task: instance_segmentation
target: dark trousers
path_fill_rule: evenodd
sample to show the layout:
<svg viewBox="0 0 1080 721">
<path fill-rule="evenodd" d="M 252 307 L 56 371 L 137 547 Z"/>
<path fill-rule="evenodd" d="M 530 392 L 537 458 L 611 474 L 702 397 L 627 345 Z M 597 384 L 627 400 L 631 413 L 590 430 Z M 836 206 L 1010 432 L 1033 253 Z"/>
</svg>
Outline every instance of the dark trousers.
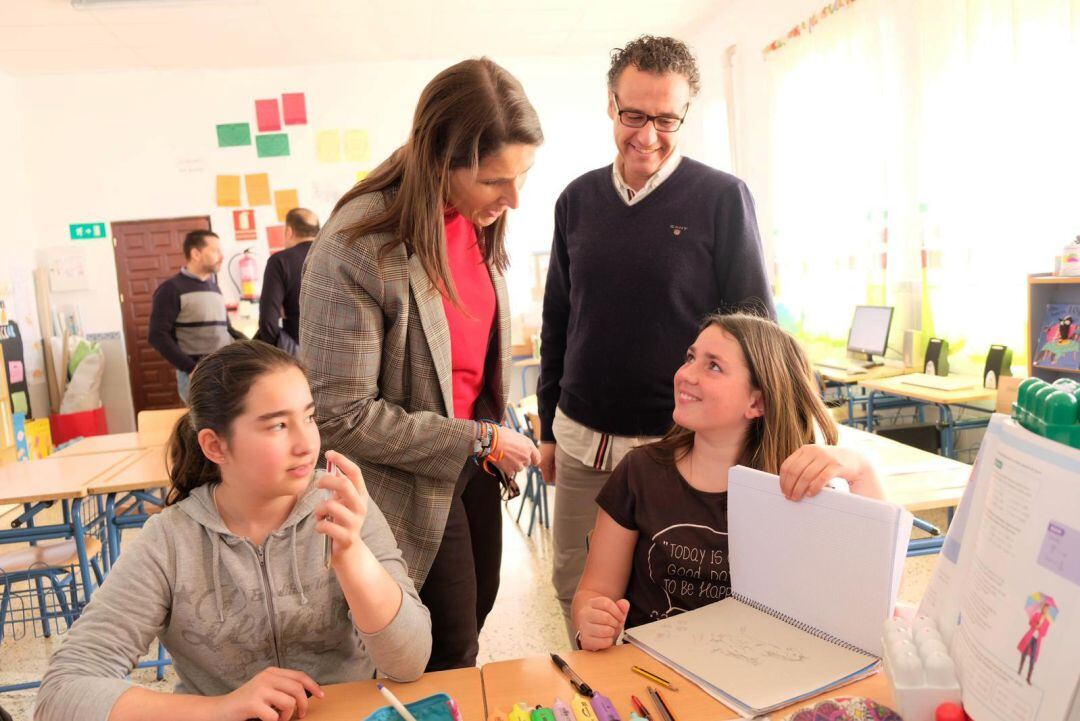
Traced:
<svg viewBox="0 0 1080 721">
<path fill-rule="evenodd" d="M 433 643 L 431 656 L 426 671 L 434 671 L 475 666 L 478 652 L 478 635 L 493 605 L 499 588 L 502 545 L 500 498 L 500 487 L 497 479 L 469 460 L 465 466 L 457 482 L 442 542 L 419 595 L 431 614 Z"/>
</svg>

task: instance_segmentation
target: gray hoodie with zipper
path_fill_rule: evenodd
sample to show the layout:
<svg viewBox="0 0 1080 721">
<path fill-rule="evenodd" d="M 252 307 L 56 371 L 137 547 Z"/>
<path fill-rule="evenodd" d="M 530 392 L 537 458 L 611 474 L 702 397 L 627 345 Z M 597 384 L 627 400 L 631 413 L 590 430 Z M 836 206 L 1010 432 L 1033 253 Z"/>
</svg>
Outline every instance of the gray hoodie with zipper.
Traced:
<svg viewBox="0 0 1080 721">
<path fill-rule="evenodd" d="M 34 718 L 38 721 L 106 721 L 115 702 L 132 684 L 125 678 L 156 636 L 163 642 L 172 657 L 179 680 L 176 692 L 211 696 L 230 693 L 268 666 L 302 670 L 322 685 L 373 678 L 376 672 L 396 680 L 412 680 L 423 674 L 431 649 L 431 619 L 417 594 L 390 528 L 375 503 L 370 501 L 361 538 L 404 591 L 398 614 L 381 632 L 364 634 L 353 624 L 347 602 L 332 570 L 324 566 L 324 536 L 315 531 L 314 507 L 330 494 L 311 485 L 300 497 L 283 525 L 269 536 L 261 548 L 229 532 L 216 509 L 209 486 L 199 487 L 186 499 L 150 519 L 129 544 L 51 660 L 39 691 Z"/>
</svg>

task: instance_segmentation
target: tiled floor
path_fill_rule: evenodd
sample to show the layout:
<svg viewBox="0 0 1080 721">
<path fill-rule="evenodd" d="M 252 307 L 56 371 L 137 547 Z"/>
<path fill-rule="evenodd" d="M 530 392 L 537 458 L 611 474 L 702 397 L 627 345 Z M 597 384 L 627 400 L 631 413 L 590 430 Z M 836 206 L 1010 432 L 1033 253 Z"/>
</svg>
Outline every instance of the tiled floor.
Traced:
<svg viewBox="0 0 1080 721">
<path fill-rule="evenodd" d="M 481 635 L 479 663 L 541 654 L 566 648 L 568 644 L 560 611 L 550 586 L 551 554 L 551 533 L 538 524 L 530 537 L 526 536 L 524 515 L 520 529 L 514 521 L 517 505 L 515 500 L 511 512 L 504 514 L 504 551 L 500 595 Z M 62 640 L 62 636 L 49 639 L 37 638 L 29 628 L 21 639 L 14 640 L 8 635 L 0 645 L 0 685 L 40 678 L 46 666 L 48 657 Z M 935 557 L 908 559 L 900 592 L 901 602 L 916 605 L 929 580 Z M 35 691 L 0 694 L 0 704 L 17 720 L 30 718 L 30 709 Z M 140 670 L 131 675 L 134 680 L 160 690 L 172 689 L 176 676 L 169 668 L 163 682 L 154 681 L 153 670 Z M 944 524 L 944 512 L 919 515 L 940 526 Z"/>
</svg>

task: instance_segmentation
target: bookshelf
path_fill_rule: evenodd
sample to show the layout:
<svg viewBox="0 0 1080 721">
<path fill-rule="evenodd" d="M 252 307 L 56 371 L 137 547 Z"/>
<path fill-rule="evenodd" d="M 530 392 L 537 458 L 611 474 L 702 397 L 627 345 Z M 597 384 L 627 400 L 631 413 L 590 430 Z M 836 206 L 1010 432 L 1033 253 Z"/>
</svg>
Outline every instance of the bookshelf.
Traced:
<svg viewBox="0 0 1080 721">
<path fill-rule="evenodd" d="M 1066 277 L 1047 274 L 1028 275 L 1028 376 L 1040 378 L 1050 383 L 1061 378 L 1070 378 L 1080 383 L 1080 370 L 1037 367 L 1034 363 L 1038 349 L 1038 338 L 1048 304 L 1069 304 L 1080 305 L 1080 277 Z"/>
</svg>

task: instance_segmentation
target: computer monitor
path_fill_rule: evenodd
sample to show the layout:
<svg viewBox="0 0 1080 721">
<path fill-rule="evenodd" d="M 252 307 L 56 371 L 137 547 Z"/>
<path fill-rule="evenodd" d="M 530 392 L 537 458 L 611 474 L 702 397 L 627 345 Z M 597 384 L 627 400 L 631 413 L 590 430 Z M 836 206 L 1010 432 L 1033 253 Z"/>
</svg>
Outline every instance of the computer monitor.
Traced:
<svg viewBox="0 0 1080 721">
<path fill-rule="evenodd" d="M 856 306 L 847 344 L 847 351 L 866 354 L 868 361 L 872 361 L 874 355 L 885 356 L 894 307 L 884 306 Z"/>
</svg>

